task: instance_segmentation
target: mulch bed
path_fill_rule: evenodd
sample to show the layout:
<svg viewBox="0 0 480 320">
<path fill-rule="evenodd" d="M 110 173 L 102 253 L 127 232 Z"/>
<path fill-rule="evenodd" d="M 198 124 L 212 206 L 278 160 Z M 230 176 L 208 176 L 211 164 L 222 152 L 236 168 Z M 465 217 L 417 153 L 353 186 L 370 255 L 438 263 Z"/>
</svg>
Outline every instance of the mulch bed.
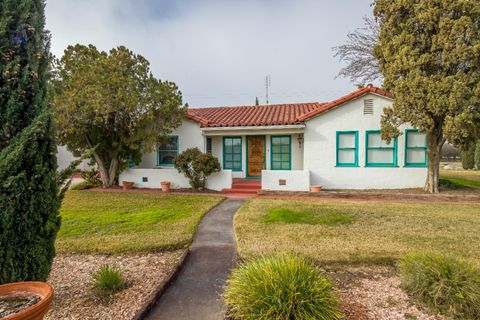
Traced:
<svg viewBox="0 0 480 320">
<path fill-rule="evenodd" d="M 45 319 L 49 320 L 60 319 L 113 319 L 120 320 L 133 318 L 137 312 L 143 308 L 146 302 L 181 261 L 186 250 L 178 250 L 171 252 L 167 252 L 112 256 L 102 255 L 70 254 L 60 254 L 55 258 L 52 271 L 48 281 L 53 287 L 55 292 L 53 304 Z M 127 283 L 126 288 L 110 297 L 105 298 L 96 294 L 92 287 L 92 273 L 98 270 L 102 264 L 114 264 L 122 271 Z"/>
<path fill-rule="evenodd" d="M 192 188 L 188 188 L 172 189 L 168 192 L 164 192 L 160 189 L 154 188 L 134 188 L 126 190 L 123 190 L 122 187 L 114 186 L 115 187 L 103 188 L 100 187 L 87 189 L 88 191 L 101 192 L 117 192 L 140 193 L 150 193 L 163 195 L 172 194 L 196 195 L 202 194 L 209 195 L 222 195 L 220 192 L 212 190 L 207 189 L 199 190 L 193 190 Z"/>
<path fill-rule="evenodd" d="M 342 308 L 348 320 L 402 320 L 406 319 L 429 320 L 451 320 L 449 318 L 438 315 L 433 315 L 426 311 L 421 309 L 414 304 L 400 287 L 400 279 L 393 267 L 387 267 L 363 268 L 351 268 L 339 271 L 334 271 L 328 272 L 329 276 L 334 279 L 337 286 L 336 288 L 342 302 Z"/>
</svg>

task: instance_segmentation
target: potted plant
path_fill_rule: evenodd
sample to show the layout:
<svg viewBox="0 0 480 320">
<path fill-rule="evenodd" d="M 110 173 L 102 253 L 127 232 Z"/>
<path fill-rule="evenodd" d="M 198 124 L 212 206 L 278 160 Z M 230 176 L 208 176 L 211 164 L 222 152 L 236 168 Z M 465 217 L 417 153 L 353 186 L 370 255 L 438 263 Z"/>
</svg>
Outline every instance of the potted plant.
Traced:
<svg viewBox="0 0 480 320">
<path fill-rule="evenodd" d="M 161 188 L 163 192 L 169 192 L 171 184 L 171 182 L 169 181 L 161 181 Z"/>
<path fill-rule="evenodd" d="M 123 186 L 123 190 L 127 190 L 132 188 L 134 184 L 134 182 L 127 181 L 123 181 L 122 186 Z"/>
<path fill-rule="evenodd" d="M 320 185 L 312 185 L 311 188 L 311 192 L 320 192 L 322 188 Z"/>
<path fill-rule="evenodd" d="M 53 297 L 53 288 L 48 284 L 44 282 L 38 282 L 32 281 L 30 282 L 20 282 L 0 285 L 0 318 L 4 320 L 42 320 L 46 314 L 51 304 Z"/>
</svg>

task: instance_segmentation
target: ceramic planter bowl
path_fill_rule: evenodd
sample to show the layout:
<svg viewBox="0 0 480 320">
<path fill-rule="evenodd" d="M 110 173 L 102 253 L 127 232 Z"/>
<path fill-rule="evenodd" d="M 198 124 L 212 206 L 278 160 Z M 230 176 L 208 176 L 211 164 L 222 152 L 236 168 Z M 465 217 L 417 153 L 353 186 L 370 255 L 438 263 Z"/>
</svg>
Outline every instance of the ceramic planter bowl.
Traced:
<svg viewBox="0 0 480 320">
<path fill-rule="evenodd" d="M 171 182 L 167 181 L 162 181 L 161 184 L 161 188 L 163 192 L 169 192 L 170 188 Z"/>
<path fill-rule="evenodd" d="M 127 190 L 132 188 L 134 184 L 134 182 L 127 181 L 123 181 L 123 190 Z"/>
<path fill-rule="evenodd" d="M 311 192 L 320 192 L 321 190 L 321 186 L 317 185 L 313 185 L 312 187 L 311 185 Z"/>
<path fill-rule="evenodd" d="M 13 283 L 2 285 L 0 285 L 0 296 L 4 296 L 15 295 L 19 293 L 28 293 L 40 296 L 40 301 L 33 305 L 15 314 L 11 314 L 1 320 L 42 320 L 46 314 L 50 306 L 53 299 L 53 288 L 49 284 L 42 282 L 19 282 L 17 283 Z"/>
</svg>

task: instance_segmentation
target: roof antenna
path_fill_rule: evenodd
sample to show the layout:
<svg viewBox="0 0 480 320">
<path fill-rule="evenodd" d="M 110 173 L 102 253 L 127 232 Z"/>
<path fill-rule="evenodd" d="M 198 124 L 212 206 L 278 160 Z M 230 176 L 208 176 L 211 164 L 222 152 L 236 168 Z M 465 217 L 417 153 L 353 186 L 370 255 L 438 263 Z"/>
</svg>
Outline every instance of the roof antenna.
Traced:
<svg viewBox="0 0 480 320">
<path fill-rule="evenodd" d="M 269 89 L 271 85 L 271 76 L 269 75 L 268 74 L 265 78 L 266 97 L 266 104 L 269 104 Z"/>
</svg>

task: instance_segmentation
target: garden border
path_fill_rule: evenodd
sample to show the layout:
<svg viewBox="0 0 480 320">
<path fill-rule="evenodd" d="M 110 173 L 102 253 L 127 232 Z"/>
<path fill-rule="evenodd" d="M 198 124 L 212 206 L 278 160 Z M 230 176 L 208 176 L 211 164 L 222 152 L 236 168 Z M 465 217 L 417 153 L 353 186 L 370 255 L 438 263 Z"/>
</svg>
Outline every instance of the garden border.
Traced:
<svg viewBox="0 0 480 320">
<path fill-rule="evenodd" d="M 189 247 L 182 255 L 180 261 L 177 265 L 168 275 L 155 290 L 155 291 L 150 294 L 139 310 L 136 311 L 134 316 L 133 316 L 132 320 L 141 320 L 145 318 L 153 307 L 154 307 L 161 297 L 165 292 L 173 281 L 174 281 L 185 264 L 189 255 L 191 251 Z"/>
</svg>

